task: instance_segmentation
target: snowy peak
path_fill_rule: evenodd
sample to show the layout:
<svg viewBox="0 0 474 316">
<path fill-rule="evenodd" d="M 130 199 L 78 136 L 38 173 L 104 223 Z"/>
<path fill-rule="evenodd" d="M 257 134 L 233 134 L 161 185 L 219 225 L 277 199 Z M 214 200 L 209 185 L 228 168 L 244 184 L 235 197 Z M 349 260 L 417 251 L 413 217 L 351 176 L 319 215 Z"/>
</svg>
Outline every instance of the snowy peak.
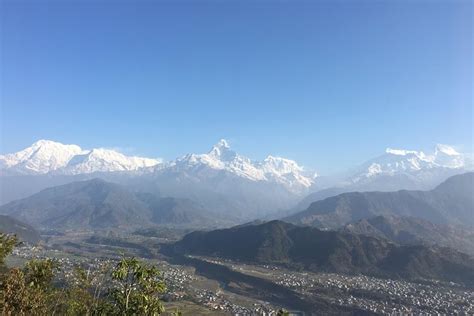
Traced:
<svg viewBox="0 0 474 316">
<path fill-rule="evenodd" d="M 32 173 L 43 174 L 64 167 L 72 157 L 82 153 L 82 149 L 76 145 L 66 145 L 56 142 L 48 140 L 39 140 L 30 146 L 16 153 L 4 155 L 0 155 L 0 168 L 5 169 L 14 168 L 17 173 L 24 174 Z"/>
<path fill-rule="evenodd" d="M 161 162 L 159 160 L 139 157 L 130 157 L 113 150 L 101 148 L 93 149 L 86 153 L 73 157 L 69 162 L 63 172 L 67 174 L 78 174 L 98 172 L 134 171 L 142 168 L 155 166 Z"/>
<path fill-rule="evenodd" d="M 284 174 L 297 173 L 303 172 L 303 167 L 299 166 L 295 161 L 288 159 L 280 157 L 276 157 L 269 155 L 260 165 L 262 169 L 265 173 L 284 175 Z"/>
<path fill-rule="evenodd" d="M 229 144 L 225 139 L 221 139 L 218 143 L 215 144 L 209 152 L 208 155 L 215 158 L 219 160 L 227 161 L 231 161 L 236 158 L 237 154 L 233 151 L 231 149 Z"/>
<path fill-rule="evenodd" d="M 303 167 L 299 166 L 295 161 L 288 159 L 280 157 L 275 157 L 270 155 L 260 164 L 261 168 L 267 177 L 272 178 L 276 180 L 281 182 L 283 180 L 288 183 L 292 186 L 299 185 L 308 188 L 314 183 L 314 180 L 317 176 L 316 172 L 310 175 L 305 172 Z"/>
<path fill-rule="evenodd" d="M 224 170 L 236 176 L 244 178 L 253 181 L 266 181 L 281 184 L 292 190 L 298 191 L 305 190 L 311 186 L 314 182 L 314 176 L 309 177 L 305 174 L 304 169 L 295 162 L 295 161 L 279 157 L 269 156 L 263 161 L 254 161 L 231 150 L 229 143 L 222 138 L 207 154 L 190 154 L 178 159 L 171 165 L 175 168 L 192 172 L 194 170 L 197 175 L 201 176 L 205 176 L 202 170 L 202 166 L 216 170 Z"/>
<path fill-rule="evenodd" d="M 213 147 L 213 149 L 211 151 L 215 149 L 220 150 L 225 150 L 230 149 L 230 146 L 227 140 L 223 139 L 220 139 Z"/>
<path fill-rule="evenodd" d="M 0 169 L 19 174 L 44 174 L 52 172 L 56 174 L 69 174 L 90 173 L 100 171 L 106 172 L 135 170 L 146 167 L 153 166 L 161 162 L 159 160 L 139 157 L 129 157 L 115 151 L 106 149 L 102 149 L 82 150 L 78 145 L 66 145 L 56 142 L 48 140 L 39 140 L 27 148 L 16 153 L 4 155 L 0 155 Z"/>
<path fill-rule="evenodd" d="M 440 168 L 453 169 L 462 169 L 468 167 L 468 156 L 457 152 L 452 146 L 437 144 L 431 154 L 426 154 L 421 151 L 398 149 L 387 148 L 384 155 L 369 161 L 362 165 L 356 173 L 351 178 L 350 182 L 358 182 L 365 179 L 380 175 L 392 175 L 402 174 L 411 175 L 430 170 L 436 170 Z"/>
</svg>

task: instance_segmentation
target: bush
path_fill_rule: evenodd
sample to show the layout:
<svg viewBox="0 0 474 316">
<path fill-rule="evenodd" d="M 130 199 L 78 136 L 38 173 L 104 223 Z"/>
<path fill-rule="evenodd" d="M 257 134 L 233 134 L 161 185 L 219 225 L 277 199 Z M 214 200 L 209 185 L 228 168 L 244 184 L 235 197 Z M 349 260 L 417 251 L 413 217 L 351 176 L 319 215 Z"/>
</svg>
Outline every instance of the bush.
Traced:
<svg viewBox="0 0 474 316">
<path fill-rule="evenodd" d="M 146 264 L 134 258 L 122 258 L 112 270 L 108 267 L 90 273 L 79 267 L 74 268 L 72 280 L 60 287 L 54 285 L 54 280 L 56 273 L 60 267 L 52 260 L 30 260 L 23 269 L 17 268 L 8 269 L 5 264 L 5 258 L 10 254 L 17 243 L 17 239 L 13 236 L 0 234 L 0 310 L 2 315 L 111 315 L 158 315 L 165 311 L 158 295 L 164 292 L 166 288 L 159 270 L 154 266 Z"/>
</svg>

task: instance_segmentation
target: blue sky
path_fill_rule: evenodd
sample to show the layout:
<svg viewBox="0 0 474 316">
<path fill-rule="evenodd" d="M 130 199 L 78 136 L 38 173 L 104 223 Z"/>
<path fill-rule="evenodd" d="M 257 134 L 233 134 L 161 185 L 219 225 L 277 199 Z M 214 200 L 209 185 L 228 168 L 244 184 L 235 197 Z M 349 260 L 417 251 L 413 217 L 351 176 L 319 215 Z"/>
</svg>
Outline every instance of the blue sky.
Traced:
<svg viewBox="0 0 474 316">
<path fill-rule="evenodd" d="M 118 147 L 129 153 L 172 159 L 188 152 L 205 152 L 220 138 L 227 138 L 236 150 L 258 160 L 270 153 L 291 158 L 310 168 L 325 172 L 343 169 L 382 153 L 386 147 L 429 150 L 435 143 L 448 143 L 472 152 L 473 142 L 473 5 L 470 1 L 127 1 L 1 1 L 1 27 L 1 153 L 12 152 L 25 147 L 38 139 L 51 139 L 84 147 Z"/>
</svg>

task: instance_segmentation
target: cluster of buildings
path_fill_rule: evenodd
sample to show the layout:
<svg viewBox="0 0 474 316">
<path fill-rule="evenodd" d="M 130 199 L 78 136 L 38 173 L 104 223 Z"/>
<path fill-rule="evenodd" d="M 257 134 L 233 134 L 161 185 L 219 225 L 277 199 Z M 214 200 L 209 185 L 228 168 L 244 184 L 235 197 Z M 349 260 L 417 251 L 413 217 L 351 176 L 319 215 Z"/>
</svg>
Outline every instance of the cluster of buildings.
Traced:
<svg viewBox="0 0 474 316">
<path fill-rule="evenodd" d="M 180 298 L 185 297 L 184 293 L 189 286 L 190 282 L 197 279 L 194 275 L 182 269 L 170 265 L 166 265 L 163 273 L 163 277 L 167 286 L 167 290 L 172 293 L 174 297 Z"/>
<path fill-rule="evenodd" d="M 277 283 L 293 289 L 305 295 L 320 295 L 324 292 L 334 304 L 349 306 L 371 311 L 381 314 L 392 315 L 393 313 L 408 314 L 461 314 L 470 315 L 474 314 L 474 293 L 473 289 L 467 289 L 453 283 L 429 282 L 418 283 L 399 280 L 380 279 L 362 275 L 356 276 L 322 273 L 316 274 L 283 272 L 277 278 Z"/>
<path fill-rule="evenodd" d="M 233 315 L 256 315 L 267 316 L 276 315 L 277 311 L 275 308 L 268 304 L 254 303 L 252 307 L 245 307 L 231 302 L 223 295 L 219 292 L 215 292 L 208 290 L 202 290 L 197 292 L 196 298 L 198 303 L 207 307 L 211 310 L 226 312 Z"/>
</svg>

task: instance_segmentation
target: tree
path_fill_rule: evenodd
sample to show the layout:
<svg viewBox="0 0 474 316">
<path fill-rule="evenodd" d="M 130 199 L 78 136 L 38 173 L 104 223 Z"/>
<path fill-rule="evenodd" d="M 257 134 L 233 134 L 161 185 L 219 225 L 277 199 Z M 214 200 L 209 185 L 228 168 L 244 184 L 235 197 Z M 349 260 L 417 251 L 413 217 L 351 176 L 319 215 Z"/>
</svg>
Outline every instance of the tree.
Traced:
<svg viewBox="0 0 474 316">
<path fill-rule="evenodd" d="M 5 264 L 5 258 L 11 253 L 18 240 L 13 236 L 0 234 L 0 289 L 0 315 L 130 315 L 160 315 L 164 310 L 158 296 L 166 290 L 160 271 L 154 266 L 147 265 L 134 258 L 125 258 L 118 262 L 111 272 L 108 263 L 93 271 L 86 271 L 80 267 L 76 267 L 73 272 L 73 277 L 59 287 L 53 282 L 57 271 L 59 267 L 54 260 L 31 260 L 27 262 L 24 268 L 16 268 L 8 269 Z M 180 315 L 179 311 L 174 315 Z"/>
<path fill-rule="evenodd" d="M 158 295 L 164 292 L 166 288 L 159 270 L 154 266 L 149 266 L 139 261 L 135 258 L 124 258 L 117 264 L 112 273 L 112 278 L 115 282 L 115 286 L 110 292 L 114 307 L 117 314 L 126 315 L 159 315 L 165 310 L 159 299 Z"/>
<path fill-rule="evenodd" d="M 290 315 L 289 312 L 283 309 L 280 309 L 279 311 L 278 309 L 277 316 L 288 316 Z"/>
<path fill-rule="evenodd" d="M 55 265 L 52 260 L 31 260 L 26 265 L 24 269 L 14 268 L 9 271 L 6 275 L 1 289 L 2 295 L 2 313 L 6 315 L 43 315 L 48 314 L 56 308 L 58 300 L 56 298 L 58 291 L 52 286 L 52 282 L 54 274 Z"/>
<path fill-rule="evenodd" d="M 28 306 L 29 302 L 29 298 L 27 294 L 27 290 L 24 276 L 23 272 L 19 269 L 15 268 L 10 271 L 7 277 L 3 280 L 2 285 L 1 291 L 2 295 L 0 304 L 1 306 L 2 315 L 25 315 L 30 309 Z"/>
<path fill-rule="evenodd" d="M 5 260 L 8 255 L 12 252 L 13 248 L 17 245 L 18 241 L 16 237 L 17 236 L 0 233 L 0 273 L 5 271 L 6 269 L 5 264 Z"/>
<path fill-rule="evenodd" d="M 68 284 L 66 291 L 66 296 L 65 300 L 66 310 L 68 315 L 108 315 L 112 313 L 112 306 L 108 301 L 104 299 L 105 294 L 105 285 L 110 283 L 110 265 L 107 263 L 101 266 L 97 267 L 92 270 L 88 269 L 87 271 L 83 268 L 79 266 L 74 267 L 72 278 Z"/>
<path fill-rule="evenodd" d="M 97 307 L 94 297 L 91 293 L 91 281 L 88 275 L 85 270 L 80 267 L 75 267 L 73 274 L 73 280 L 67 288 L 65 302 L 66 300 L 66 311 L 68 315 L 91 315 Z"/>
</svg>

